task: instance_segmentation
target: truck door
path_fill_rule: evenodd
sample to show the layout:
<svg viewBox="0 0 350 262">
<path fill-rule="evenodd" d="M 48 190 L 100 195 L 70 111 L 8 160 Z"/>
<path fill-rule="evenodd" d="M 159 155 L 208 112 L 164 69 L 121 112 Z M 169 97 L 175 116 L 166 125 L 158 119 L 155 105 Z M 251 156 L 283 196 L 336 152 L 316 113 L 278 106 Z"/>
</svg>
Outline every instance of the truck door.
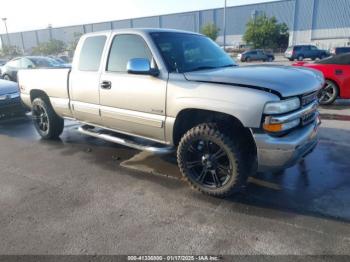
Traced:
<svg viewBox="0 0 350 262">
<path fill-rule="evenodd" d="M 70 90 L 71 106 L 73 110 L 73 114 L 76 119 L 84 122 L 100 124 L 101 120 L 99 108 L 99 84 L 101 72 L 100 68 L 101 66 L 101 61 L 104 51 L 108 34 L 97 34 L 99 35 L 89 36 L 79 42 L 77 48 L 78 54 L 74 59 L 69 81 Z"/>
<path fill-rule="evenodd" d="M 157 76 L 130 74 L 126 71 L 128 60 L 136 58 L 144 58 L 150 61 L 154 61 L 152 53 L 145 40 L 141 35 L 133 34 L 117 34 L 113 36 L 106 64 L 101 76 L 100 87 L 100 106 L 102 120 L 105 126 L 116 130 L 122 132 L 134 134 L 156 140 L 164 141 L 165 106 L 166 96 L 167 74 Z"/>
</svg>

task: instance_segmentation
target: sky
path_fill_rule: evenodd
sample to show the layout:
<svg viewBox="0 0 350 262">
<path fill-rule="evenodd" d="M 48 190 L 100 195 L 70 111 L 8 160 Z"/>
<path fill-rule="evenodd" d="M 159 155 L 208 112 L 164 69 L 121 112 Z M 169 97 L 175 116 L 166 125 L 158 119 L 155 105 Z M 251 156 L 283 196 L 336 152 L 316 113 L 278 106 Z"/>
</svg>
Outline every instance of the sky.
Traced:
<svg viewBox="0 0 350 262">
<path fill-rule="evenodd" d="M 54 27 L 106 21 L 140 17 L 189 11 L 213 8 L 222 7 L 225 0 L 125 0 L 121 1 L 115 0 L 97 0 L 92 1 L 86 0 L 9 0 L 3 0 L 0 7 L 0 18 L 7 17 L 7 24 L 9 32 L 14 32 L 46 28 L 50 24 Z M 227 0 L 228 6 L 240 5 L 264 2 L 275 1 L 276 0 Z M 0 21 L 0 34 L 5 32 L 5 27 L 3 21 Z"/>
</svg>

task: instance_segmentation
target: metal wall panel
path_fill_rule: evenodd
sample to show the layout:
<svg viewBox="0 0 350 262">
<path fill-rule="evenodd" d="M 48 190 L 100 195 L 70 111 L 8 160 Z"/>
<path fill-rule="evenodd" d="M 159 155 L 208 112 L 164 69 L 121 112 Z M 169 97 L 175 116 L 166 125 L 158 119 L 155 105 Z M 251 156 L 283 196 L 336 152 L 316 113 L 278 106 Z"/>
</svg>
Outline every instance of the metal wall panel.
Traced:
<svg viewBox="0 0 350 262">
<path fill-rule="evenodd" d="M 350 27 L 350 0 L 315 0 L 315 9 L 313 25 L 313 29 L 317 30 L 320 29 L 326 29 L 341 28 Z"/>
<path fill-rule="evenodd" d="M 201 11 L 200 14 L 200 27 L 202 27 L 208 24 L 210 24 L 214 23 L 214 10 L 204 10 L 206 11 Z"/>
<path fill-rule="evenodd" d="M 113 28 L 114 29 L 120 29 L 133 27 L 131 25 L 132 23 L 130 19 L 126 20 L 124 20 L 114 21 L 112 22 Z"/>
<path fill-rule="evenodd" d="M 84 33 L 84 29 L 83 26 L 69 26 L 71 27 L 53 28 L 52 31 L 52 38 L 58 40 L 60 40 L 68 44 L 73 41 L 75 37 L 74 35 L 77 34 L 82 34 Z"/>
<path fill-rule="evenodd" d="M 92 28 L 93 32 L 103 31 L 107 30 L 111 30 L 112 28 L 112 23 L 110 22 L 104 22 L 102 23 L 96 23 L 92 24 Z"/>
<path fill-rule="evenodd" d="M 215 9 L 214 12 L 215 25 L 220 29 L 219 35 L 222 36 L 223 36 L 223 18 L 224 10 L 222 9 Z M 229 24 L 231 21 L 230 22 L 228 18 L 227 21 L 227 25 L 229 25 Z"/>
<path fill-rule="evenodd" d="M 245 31 L 246 24 L 251 17 L 254 11 L 264 12 L 269 16 L 275 16 L 279 22 L 285 22 L 291 31 L 291 43 L 306 42 L 310 42 L 314 39 L 327 39 L 332 38 L 337 39 L 350 37 L 350 0 L 280 0 L 280 1 L 231 7 L 227 8 L 227 28 L 226 33 L 231 42 L 242 42 L 241 38 Z M 218 41 L 222 43 L 223 27 L 223 8 L 200 11 L 174 14 L 123 20 L 76 26 L 57 28 L 52 29 L 52 38 L 61 40 L 67 43 L 71 42 L 74 38 L 74 32 L 84 33 L 112 29 L 149 27 L 154 28 L 160 27 L 177 29 L 198 32 L 205 25 L 213 22 L 221 29 Z M 50 33 L 48 29 L 35 31 L 23 32 L 23 37 L 25 49 L 27 50 L 36 45 L 37 41 L 44 42 L 50 40 Z M 19 36 L 12 33 L 10 37 L 16 45 L 22 45 L 19 41 Z M 6 44 L 7 39 L 6 35 L 2 35 L 1 40 Z"/>
<path fill-rule="evenodd" d="M 11 45 L 16 46 L 21 49 L 23 48 L 22 40 L 21 35 L 21 33 L 11 33 L 13 34 L 9 34 L 10 41 Z M 6 42 L 5 42 L 7 45 L 8 40 L 6 36 Z"/>
<path fill-rule="evenodd" d="M 36 31 L 27 31 L 22 33 L 23 37 L 24 45 L 25 50 L 29 50 L 34 47 L 37 46 L 38 42 L 37 35 L 36 36 Z"/>
<path fill-rule="evenodd" d="M 295 12 L 295 16 L 294 31 L 309 30 L 312 28 L 312 23 L 314 0 L 296 0 Z"/>
<path fill-rule="evenodd" d="M 250 5 L 234 7 L 228 8 L 227 13 L 227 33 L 233 35 L 240 35 L 244 34 L 247 22 L 252 18 L 254 12 L 261 12 L 265 13 L 269 17 L 275 16 L 279 22 L 283 22 L 287 24 L 289 28 L 293 28 L 294 12 L 294 0 L 290 0 L 288 1 L 267 3 Z"/>
<path fill-rule="evenodd" d="M 159 22 L 159 18 L 158 16 L 156 17 L 151 17 L 141 18 L 133 19 L 133 27 L 136 28 L 158 28 L 160 27 Z"/>
<path fill-rule="evenodd" d="M 162 27 L 165 28 L 176 29 L 180 30 L 193 31 L 198 31 L 198 27 L 197 23 L 198 19 L 198 12 L 189 12 L 191 13 L 175 14 L 162 16 Z"/>
<path fill-rule="evenodd" d="M 45 42 L 50 41 L 50 30 L 48 29 L 44 29 L 40 30 L 37 30 L 37 33 L 39 42 Z"/>
<path fill-rule="evenodd" d="M 92 24 L 85 24 L 87 25 L 83 25 L 83 31 L 84 33 L 88 33 L 93 32 L 93 29 Z"/>
</svg>

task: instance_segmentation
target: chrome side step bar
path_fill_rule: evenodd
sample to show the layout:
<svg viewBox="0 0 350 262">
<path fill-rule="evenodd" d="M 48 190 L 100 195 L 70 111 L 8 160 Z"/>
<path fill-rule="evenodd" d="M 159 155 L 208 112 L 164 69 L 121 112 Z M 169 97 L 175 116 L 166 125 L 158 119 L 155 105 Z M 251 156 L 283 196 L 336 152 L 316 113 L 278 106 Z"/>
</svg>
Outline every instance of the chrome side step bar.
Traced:
<svg viewBox="0 0 350 262">
<path fill-rule="evenodd" d="M 138 142 L 129 139 L 115 136 L 119 134 L 115 133 L 115 135 L 105 133 L 104 134 L 103 129 L 97 130 L 94 128 L 90 126 L 80 126 L 78 129 L 79 132 L 83 134 L 102 139 L 110 142 L 120 144 L 128 147 L 133 148 L 138 150 L 151 152 L 155 154 L 167 154 L 171 153 L 175 151 L 175 148 L 172 146 L 162 145 L 162 144 L 142 139 L 137 138 Z M 141 141 L 145 143 L 143 143 L 139 142 Z"/>
</svg>

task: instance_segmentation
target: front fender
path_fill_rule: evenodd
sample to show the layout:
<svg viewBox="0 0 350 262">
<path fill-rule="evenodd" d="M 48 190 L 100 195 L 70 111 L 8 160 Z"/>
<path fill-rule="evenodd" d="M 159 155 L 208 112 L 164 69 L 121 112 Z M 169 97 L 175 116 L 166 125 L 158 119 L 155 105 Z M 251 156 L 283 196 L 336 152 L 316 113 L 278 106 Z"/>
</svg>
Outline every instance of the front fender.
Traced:
<svg viewBox="0 0 350 262">
<path fill-rule="evenodd" d="M 188 109 L 199 109 L 213 111 L 227 114 L 236 117 L 245 127 L 252 128 L 259 128 L 261 124 L 262 113 L 266 103 L 270 101 L 278 101 L 279 97 L 278 96 L 268 92 L 244 87 L 240 87 L 229 85 L 209 83 L 205 83 L 186 81 L 173 81 L 169 80 L 168 86 L 167 105 L 167 116 L 174 118 L 183 110 Z"/>
</svg>

